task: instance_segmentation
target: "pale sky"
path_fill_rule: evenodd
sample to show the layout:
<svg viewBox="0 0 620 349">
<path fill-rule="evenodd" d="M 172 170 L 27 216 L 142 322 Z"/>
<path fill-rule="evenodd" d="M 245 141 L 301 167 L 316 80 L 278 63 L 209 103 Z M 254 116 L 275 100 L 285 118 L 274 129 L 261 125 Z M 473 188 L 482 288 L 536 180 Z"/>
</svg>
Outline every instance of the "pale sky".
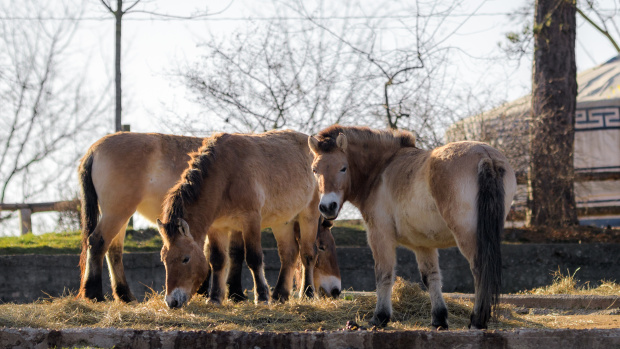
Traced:
<svg viewBox="0 0 620 349">
<path fill-rule="evenodd" d="M 190 113 L 200 107 L 187 100 L 188 92 L 169 75 L 180 63 L 197 61 L 204 52 L 197 45 L 212 33 L 225 37 L 250 22 L 274 15 L 273 1 L 233 0 L 226 2 L 178 0 L 171 6 L 167 1 L 152 1 L 139 4 L 136 8 L 170 14 L 187 15 L 208 8 L 209 12 L 220 13 L 201 20 L 167 20 L 160 18 L 149 20 L 152 16 L 136 13 L 126 15 L 123 25 L 123 63 L 124 123 L 130 124 L 134 132 L 171 132 L 157 117 L 167 108 Z M 508 101 L 528 93 L 531 86 L 531 66 L 529 60 L 524 60 L 520 67 L 508 64 L 488 63 L 478 58 L 501 56 L 497 43 L 504 40 L 505 32 L 517 29 L 515 24 L 509 22 L 506 15 L 523 6 L 526 1 L 465 1 L 445 23 L 445 33 L 455 32 L 445 43 L 460 49 L 460 55 L 452 72 L 474 85 L 502 86 L 496 92 Z M 92 0 L 85 15 L 96 17 L 109 16 L 109 20 L 84 22 L 81 29 L 91 49 L 90 60 L 91 72 L 111 80 L 113 71 L 114 20 L 104 10 L 99 1 Z M 616 55 L 613 47 L 578 16 L 578 32 L 576 50 L 578 72 L 602 63 Z M 375 2 L 366 1 L 353 2 L 362 15 L 374 10 Z M 602 2 L 603 8 L 613 9 L 613 1 Z M 114 111 L 110 110 L 110 124 L 112 128 Z M 108 91 L 113 97 L 113 85 Z M 277 5 L 284 8 L 283 1 Z M 473 14 L 469 19 L 465 14 Z"/>
</svg>

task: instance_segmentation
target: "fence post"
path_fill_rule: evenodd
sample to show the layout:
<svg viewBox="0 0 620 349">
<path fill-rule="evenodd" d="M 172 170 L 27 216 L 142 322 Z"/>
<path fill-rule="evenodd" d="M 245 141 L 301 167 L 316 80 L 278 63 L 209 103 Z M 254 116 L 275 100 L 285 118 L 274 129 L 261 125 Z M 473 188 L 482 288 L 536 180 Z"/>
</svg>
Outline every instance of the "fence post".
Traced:
<svg viewBox="0 0 620 349">
<path fill-rule="evenodd" d="M 31 218 L 32 210 L 29 208 L 21 208 L 20 210 L 19 208 L 20 223 L 21 231 L 21 235 L 24 235 L 32 231 L 32 225 Z"/>
</svg>

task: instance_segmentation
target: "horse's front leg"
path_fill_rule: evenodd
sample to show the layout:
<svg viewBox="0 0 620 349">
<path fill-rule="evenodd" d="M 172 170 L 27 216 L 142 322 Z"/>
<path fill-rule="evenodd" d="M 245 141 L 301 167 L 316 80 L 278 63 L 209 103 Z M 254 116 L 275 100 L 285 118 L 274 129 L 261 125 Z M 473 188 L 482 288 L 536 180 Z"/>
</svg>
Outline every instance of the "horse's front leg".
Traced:
<svg viewBox="0 0 620 349">
<path fill-rule="evenodd" d="M 425 248 L 415 248 L 415 253 L 418 266 L 421 275 L 422 281 L 426 287 L 429 293 L 431 302 L 431 317 L 432 315 L 431 327 L 438 329 L 448 329 L 448 311 L 441 291 L 442 286 L 441 273 L 439 268 L 438 255 L 437 249 Z"/>
<path fill-rule="evenodd" d="M 234 302 L 238 302 L 247 300 L 247 296 L 245 296 L 243 287 L 242 286 L 242 271 L 245 255 L 245 250 L 242 232 L 238 231 L 234 231 L 230 233 L 230 242 L 229 249 L 230 265 L 227 282 L 228 284 L 228 298 Z"/>
<path fill-rule="evenodd" d="M 269 299 L 269 287 L 266 281 L 264 273 L 263 251 L 261 245 L 261 234 L 260 225 L 261 221 L 260 214 L 255 214 L 257 215 L 248 216 L 244 224 L 243 235 L 246 253 L 246 262 L 253 276 L 254 282 L 254 287 L 255 303 L 263 302 L 268 303 Z"/>
<path fill-rule="evenodd" d="M 229 257 L 228 253 L 229 237 L 228 232 L 209 230 L 208 235 L 208 243 L 206 247 L 209 262 L 211 270 L 211 285 L 208 300 L 209 303 L 217 304 L 221 304 L 226 291 L 226 280 L 228 275 Z"/>
<path fill-rule="evenodd" d="M 390 320 L 392 315 L 392 304 L 391 300 L 393 283 L 395 279 L 396 251 L 396 243 L 393 230 L 391 228 L 391 224 L 385 224 L 382 232 L 375 226 L 368 223 L 368 241 L 372 251 L 375 264 L 375 272 L 377 299 L 376 308 L 373 317 L 370 321 L 371 326 L 385 327 Z"/>
<path fill-rule="evenodd" d="M 313 299 L 315 292 L 313 284 L 314 278 L 314 268 L 316 264 L 317 256 L 317 249 L 316 242 L 318 226 L 318 215 L 316 216 L 300 216 L 299 221 L 300 230 L 299 247 L 299 256 L 300 256 L 303 268 L 303 278 L 301 283 L 300 296 L 305 296 Z"/>
<path fill-rule="evenodd" d="M 294 222 L 291 222 L 283 224 L 279 226 L 273 226 L 272 229 L 277 242 L 279 257 L 280 257 L 281 267 L 277 282 L 272 295 L 272 300 L 284 302 L 288 300 L 293 286 L 293 276 L 299 252 L 299 248 L 294 233 Z"/>
</svg>

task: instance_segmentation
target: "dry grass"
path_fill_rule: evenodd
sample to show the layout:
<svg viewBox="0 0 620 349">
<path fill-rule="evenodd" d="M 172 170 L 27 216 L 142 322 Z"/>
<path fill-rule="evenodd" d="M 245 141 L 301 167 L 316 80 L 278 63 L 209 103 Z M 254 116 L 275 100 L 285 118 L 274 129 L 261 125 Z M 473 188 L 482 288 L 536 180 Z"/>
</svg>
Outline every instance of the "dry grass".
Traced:
<svg viewBox="0 0 620 349">
<path fill-rule="evenodd" d="M 359 295 L 336 300 L 327 299 L 301 300 L 296 298 L 285 304 L 257 305 L 247 302 L 239 303 L 225 302 L 221 307 L 206 303 L 204 297 L 195 297 L 185 308 L 172 310 L 166 306 L 162 294 L 152 293 L 144 302 L 128 304 L 113 301 L 96 303 L 77 299 L 72 295 L 26 304 L 0 304 L 0 327 L 39 327 L 56 329 L 82 327 L 104 327 L 170 330 L 228 330 L 251 331 L 276 331 L 335 330 L 342 329 L 351 319 L 365 327 L 372 316 L 376 302 L 376 296 Z M 430 319 L 430 300 L 427 293 L 421 290 L 418 285 L 398 279 L 394 287 L 393 299 L 394 317 L 387 329 L 429 329 Z M 465 302 L 447 299 L 449 314 L 449 321 L 452 329 L 466 329 L 472 305 Z M 503 308 L 501 312 L 507 315 L 489 324 L 491 328 L 511 328 L 528 326 L 523 322 L 515 318 L 509 308 Z"/>
<path fill-rule="evenodd" d="M 585 295 L 620 296 L 620 285 L 612 281 L 608 281 L 602 280 L 598 286 L 593 287 L 588 283 L 581 285 L 579 281 L 575 276 L 579 269 L 579 268 L 571 274 L 568 270 L 566 275 L 562 273 L 559 269 L 553 273 L 553 277 L 554 279 L 551 285 L 542 287 L 524 292 L 528 294 L 545 295 L 556 295 L 560 294 L 575 295 Z"/>
</svg>

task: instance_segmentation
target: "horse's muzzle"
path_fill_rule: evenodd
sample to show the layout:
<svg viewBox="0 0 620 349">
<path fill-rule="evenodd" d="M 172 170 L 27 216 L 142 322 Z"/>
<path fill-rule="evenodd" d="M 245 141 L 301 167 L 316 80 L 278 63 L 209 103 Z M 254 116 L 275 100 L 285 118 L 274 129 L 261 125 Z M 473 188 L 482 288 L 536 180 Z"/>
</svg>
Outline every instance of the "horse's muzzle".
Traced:
<svg viewBox="0 0 620 349">
<path fill-rule="evenodd" d="M 330 293 L 332 298 L 336 299 L 339 298 L 340 294 L 341 294 L 341 290 L 337 288 L 333 288 L 335 289 L 332 289 L 331 293 Z"/>
<path fill-rule="evenodd" d="M 321 214 L 325 217 L 325 219 L 331 220 L 336 218 L 338 214 L 338 206 L 339 206 L 337 202 L 332 202 L 328 204 L 320 204 L 319 206 L 319 210 Z"/>
<path fill-rule="evenodd" d="M 166 296 L 166 303 L 168 307 L 172 309 L 181 307 L 187 302 L 188 298 L 186 293 L 183 290 L 176 288 L 170 295 Z"/>
</svg>

